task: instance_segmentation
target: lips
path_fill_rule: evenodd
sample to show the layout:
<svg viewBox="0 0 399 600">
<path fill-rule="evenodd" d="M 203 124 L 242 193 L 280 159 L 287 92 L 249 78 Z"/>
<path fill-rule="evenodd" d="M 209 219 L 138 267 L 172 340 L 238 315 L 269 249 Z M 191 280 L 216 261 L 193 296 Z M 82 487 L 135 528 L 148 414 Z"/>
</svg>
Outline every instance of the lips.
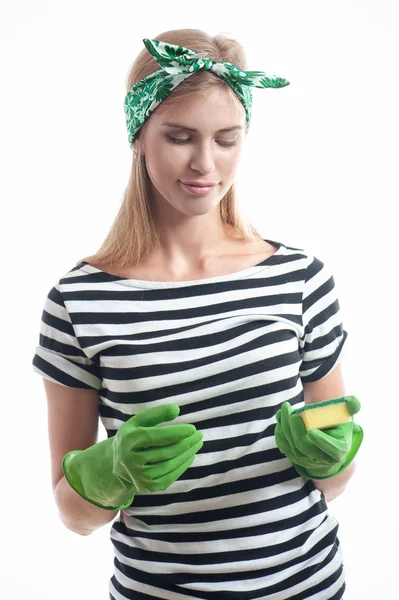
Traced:
<svg viewBox="0 0 399 600">
<path fill-rule="evenodd" d="M 188 182 L 180 181 L 186 185 L 188 185 L 198 187 L 212 187 L 218 184 L 214 183 L 215 182 Z"/>
<path fill-rule="evenodd" d="M 189 185 L 184 183 L 180 181 L 182 188 L 192 195 L 203 196 L 211 192 L 216 186 L 213 185 L 209 186 L 203 186 Z"/>
</svg>

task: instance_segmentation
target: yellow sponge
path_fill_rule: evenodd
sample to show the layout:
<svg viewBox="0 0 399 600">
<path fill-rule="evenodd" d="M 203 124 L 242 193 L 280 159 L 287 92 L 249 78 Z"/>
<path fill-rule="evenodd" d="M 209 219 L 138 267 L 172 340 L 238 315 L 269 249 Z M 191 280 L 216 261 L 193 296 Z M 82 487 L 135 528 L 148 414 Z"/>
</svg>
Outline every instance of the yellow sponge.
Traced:
<svg viewBox="0 0 399 600">
<path fill-rule="evenodd" d="M 332 427 L 352 421 L 352 417 L 347 406 L 346 397 L 336 399 L 330 400 L 323 402 L 306 405 L 303 407 L 294 411 L 301 416 L 305 424 L 307 431 L 314 428 L 323 429 Z"/>
</svg>

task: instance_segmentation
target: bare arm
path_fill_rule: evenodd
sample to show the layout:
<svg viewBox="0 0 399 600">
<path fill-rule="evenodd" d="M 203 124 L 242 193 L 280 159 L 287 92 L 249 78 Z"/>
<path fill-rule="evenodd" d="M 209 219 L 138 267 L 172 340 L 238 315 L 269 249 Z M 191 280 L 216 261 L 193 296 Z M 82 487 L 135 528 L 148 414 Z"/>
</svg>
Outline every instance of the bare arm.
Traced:
<svg viewBox="0 0 399 600">
<path fill-rule="evenodd" d="M 63 476 L 57 485 L 54 491 L 55 500 L 58 508 L 59 514 L 61 520 L 67 528 L 81 535 L 88 535 L 99 528 L 113 520 L 119 511 L 114 511 L 102 509 L 85 500 L 78 494 L 74 490 Z"/>
<path fill-rule="evenodd" d="M 98 429 L 98 395 L 97 390 L 67 387 L 43 378 L 47 398 L 48 412 L 48 428 L 51 457 L 52 487 L 60 518 L 67 528 L 81 535 L 88 535 L 105 524 L 113 520 L 119 511 L 106 510 L 98 507 L 82 498 L 69 484 L 63 475 L 62 466 L 62 460 L 66 453 L 72 450 L 85 449 L 97 443 Z"/>
<path fill-rule="evenodd" d="M 317 381 L 303 384 L 305 405 L 341 397 L 346 395 L 341 364 L 339 363 L 327 376 Z M 343 492 L 348 482 L 354 474 L 355 468 L 355 461 L 352 461 L 344 471 L 334 477 L 324 480 L 312 480 L 316 488 L 323 492 L 327 501 L 331 501 Z"/>
<path fill-rule="evenodd" d="M 343 492 L 348 482 L 354 474 L 355 468 L 355 461 L 352 461 L 345 470 L 344 470 L 338 475 L 329 479 L 325 480 L 312 480 L 314 484 L 317 489 L 324 493 L 327 503 L 333 500 Z"/>
</svg>

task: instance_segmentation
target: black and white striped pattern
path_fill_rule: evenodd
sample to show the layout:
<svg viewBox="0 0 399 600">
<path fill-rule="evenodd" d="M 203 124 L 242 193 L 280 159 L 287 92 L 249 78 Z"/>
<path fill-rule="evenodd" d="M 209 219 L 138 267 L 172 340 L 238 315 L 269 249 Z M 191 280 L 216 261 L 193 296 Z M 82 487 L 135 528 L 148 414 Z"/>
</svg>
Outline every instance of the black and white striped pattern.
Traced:
<svg viewBox="0 0 399 600">
<path fill-rule="evenodd" d="M 166 491 L 136 496 L 131 506 L 119 513 L 109 532 L 115 551 L 115 569 L 108 588 L 111 600 L 162 598 L 172 600 L 205 599 L 332 600 L 341 598 L 345 589 L 342 552 L 337 536 L 338 522 L 329 516 L 324 497 L 311 482 L 299 476 L 288 459 L 280 453 L 274 441 L 275 413 L 285 400 L 296 406 L 303 404 L 303 382 L 319 380 L 338 364 L 347 334 L 342 325 L 333 276 L 323 262 L 303 250 L 266 239 L 278 248 L 276 253 L 255 266 L 232 274 L 200 280 L 177 282 L 152 282 L 116 277 L 83 262 L 64 275 L 50 291 L 46 299 L 40 326 L 40 340 L 33 359 L 33 369 L 44 377 L 67 386 L 97 389 L 100 397 L 100 417 L 109 438 L 129 417 L 146 408 L 165 403 L 178 403 L 181 412 L 175 423 L 193 423 L 204 435 L 204 444 L 190 468 Z"/>
</svg>

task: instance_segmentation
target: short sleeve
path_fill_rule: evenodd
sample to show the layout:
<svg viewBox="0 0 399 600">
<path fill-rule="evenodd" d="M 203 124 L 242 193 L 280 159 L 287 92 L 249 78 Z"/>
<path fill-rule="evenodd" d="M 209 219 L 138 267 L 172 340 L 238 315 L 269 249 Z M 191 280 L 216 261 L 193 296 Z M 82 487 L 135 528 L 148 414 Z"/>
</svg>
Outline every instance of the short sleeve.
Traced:
<svg viewBox="0 0 399 600">
<path fill-rule="evenodd" d="M 102 382 L 99 365 L 94 363 L 83 351 L 75 334 L 71 319 L 63 300 L 58 283 L 51 289 L 46 298 L 40 324 L 39 344 L 36 348 L 32 363 L 34 371 L 41 375 L 45 378 L 65 386 L 71 387 L 93 389 L 99 390 L 102 386 Z"/>
<path fill-rule="evenodd" d="M 302 298 L 302 313 L 303 335 L 300 339 L 300 346 L 302 357 L 302 361 L 299 372 L 302 382 L 312 382 L 320 379 L 328 374 L 338 364 L 348 333 L 344 330 L 341 318 L 339 302 L 334 278 L 329 268 L 319 259 L 313 255 L 307 268 Z"/>
</svg>

